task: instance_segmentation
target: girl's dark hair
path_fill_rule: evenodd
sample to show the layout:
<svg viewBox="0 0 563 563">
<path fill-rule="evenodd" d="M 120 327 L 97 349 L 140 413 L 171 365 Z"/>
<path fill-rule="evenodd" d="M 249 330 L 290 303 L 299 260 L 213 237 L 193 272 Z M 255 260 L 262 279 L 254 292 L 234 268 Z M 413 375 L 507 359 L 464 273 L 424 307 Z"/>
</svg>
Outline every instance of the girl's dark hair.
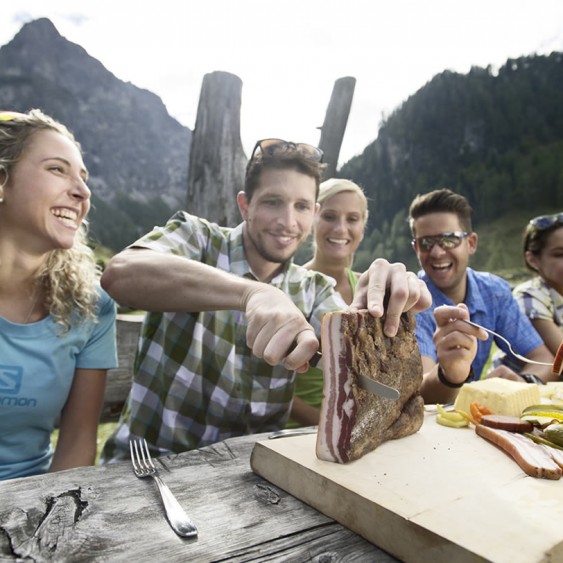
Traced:
<svg viewBox="0 0 563 563">
<path fill-rule="evenodd" d="M 525 257 L 525 253 L 528 251 L 537 256 L 539 256 L 547 244 L 549 238 L 552 233 L 559 228 L 563 227 L 563 223 L 555 221 L 550 227 L 543 228 L 539 228 L 534 224 L 534 220 L 531 220 L 526 226 L 523 233 L 522 241 L 522 245 L 524 257 L 524 261 L 527 268 L 533 271 L 537 271 L 529 265 Z"/>
</svg>

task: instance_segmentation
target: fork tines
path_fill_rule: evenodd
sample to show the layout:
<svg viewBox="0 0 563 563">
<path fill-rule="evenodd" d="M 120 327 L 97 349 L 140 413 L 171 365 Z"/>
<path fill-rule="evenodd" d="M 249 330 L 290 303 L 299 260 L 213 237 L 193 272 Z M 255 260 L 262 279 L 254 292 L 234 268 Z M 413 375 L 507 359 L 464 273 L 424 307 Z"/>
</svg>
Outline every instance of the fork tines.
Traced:
<svg viewBox="0 0 563 563">
<path fill-rule="evenodd" d="M 134 470 L 137 472 L 145 473 L 157 471 L 151 457 L 146 440 L 144 438 L 138 440 L 130 439 L 130 446 L 131 458 Z"/>
</svg>

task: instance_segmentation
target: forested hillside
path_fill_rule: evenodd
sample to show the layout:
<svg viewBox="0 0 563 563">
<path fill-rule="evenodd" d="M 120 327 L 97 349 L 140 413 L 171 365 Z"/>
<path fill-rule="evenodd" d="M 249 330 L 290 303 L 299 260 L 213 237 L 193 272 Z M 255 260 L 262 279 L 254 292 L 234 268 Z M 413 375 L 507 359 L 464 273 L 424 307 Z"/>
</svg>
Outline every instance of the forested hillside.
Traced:
<svg viewBox="0 0 563 563">
<path fill-rule="evenodd" d="M 545 56 L 530 56 L 508 61 L 498 72 L 490 68 L 473 68 L 467 75 L 446 71 L 433 78 L 392 113 L 372 135 L 376 140 L 339 170 L 338 175 L 360 183 L 370 199 L 370 221 L 362 247 L 357 254 L 356 267 L 363 270 L 376 255 L 406 262 L 412 268 L 418 267 L 410 246 L 410 234 L 406 221 L 408 207 L 415 194 L 446 186 L 468 197 L 475 210 L 475 226 L 481 236 L 475 266 L 494 270 L 511 268 L 520 263 L 518 237 L 527 219 L 536 214 L 563 210 L 563 52 Z M 38 106 L 68 125 L 83 145 L 93 194 L 90 218 L 93 238 L 116 252 L 165 219 L 186 201 L 191 131 L 170 117 L 158 96 L 120 80 L 79 46 L 62 37 L 50 21 L 44 18 L 26 24 L 10 43 L 0 48 L 0 107 L 23 111 Z"/>
<path fill-rule="evenodd" d="M 416 265 L 409 243 L 410 235 L 406 221 L 408 206 L 415 195 L 440 187 L 448 187 L 467 196 L 473 207 L 476 230 L 487 227 L 493 219 L 504 217 L 514 232 L 519 233 L 528 218 L 535 214 L 563 209 L 563 53 L 553 53 L 549 56 L 533 56 L 510 60 L 496 73 L 490 68 L 474 68 L 466 75 L 446 71 L 438 75 L 396 109 L 381 126 L 377 139 L 359 156 L 346 163 L 339 172 L 339 176 L 353 179 L 363 186 L 370 200 L 370 222 L 367 236 L 357 257 L 357 266 L 365 266 L 374 255 L 382 255 Z M 477 265 L 484 267 L 491 257 L 490 249 Z M 498 243 L 484 238 L 482 246 Z"/>
</svg>

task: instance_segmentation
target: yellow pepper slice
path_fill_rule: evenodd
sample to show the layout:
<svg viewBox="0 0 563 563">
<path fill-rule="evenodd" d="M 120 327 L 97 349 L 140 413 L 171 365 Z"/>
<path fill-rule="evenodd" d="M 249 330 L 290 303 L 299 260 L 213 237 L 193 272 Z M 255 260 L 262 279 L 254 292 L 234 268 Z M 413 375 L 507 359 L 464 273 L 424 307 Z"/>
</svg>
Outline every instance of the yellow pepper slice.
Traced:
<svg viewBox="0 0 563 563">
<path fill-rule="evenodd" d="M 446 411 L 441 404 L 436 405 L 439 415 L 445 419 L 450 420 L 454 422 L 458 422 L 465 421 L 465 417 L 461 414 L 455 411 Z"/>
<path fill-rule="evenodd" d="M 443 416 L 443 415 L 439 414 L 436 418 L 437 423 L 442 425 L 454 428 L 460 428 L 467 427 L 469 423 L 466 419 L 462 417 L 461 420 L 452 420 Z"/>
</svg>

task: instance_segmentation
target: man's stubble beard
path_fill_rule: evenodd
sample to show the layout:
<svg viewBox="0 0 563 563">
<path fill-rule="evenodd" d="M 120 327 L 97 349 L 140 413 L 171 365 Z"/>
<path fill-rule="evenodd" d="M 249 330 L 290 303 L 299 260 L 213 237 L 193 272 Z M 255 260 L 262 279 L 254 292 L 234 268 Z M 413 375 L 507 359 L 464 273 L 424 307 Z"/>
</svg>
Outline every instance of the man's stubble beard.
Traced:
<svg viewBox="0 0 563 563">
<path fill-rule="evenodd" d="M 293 252 L 289 256 L 282 258 L 273 255 L 267 252 L 263 245 L 258 244 L 250 232 L 250 228 L 245 231 L 249 241 L 260 256 L 260 257 L 269 262 L 279 264 L 283 264 L 292 259 L 300 247 L 302 243 L 298 244 Z"/>
</svg>

